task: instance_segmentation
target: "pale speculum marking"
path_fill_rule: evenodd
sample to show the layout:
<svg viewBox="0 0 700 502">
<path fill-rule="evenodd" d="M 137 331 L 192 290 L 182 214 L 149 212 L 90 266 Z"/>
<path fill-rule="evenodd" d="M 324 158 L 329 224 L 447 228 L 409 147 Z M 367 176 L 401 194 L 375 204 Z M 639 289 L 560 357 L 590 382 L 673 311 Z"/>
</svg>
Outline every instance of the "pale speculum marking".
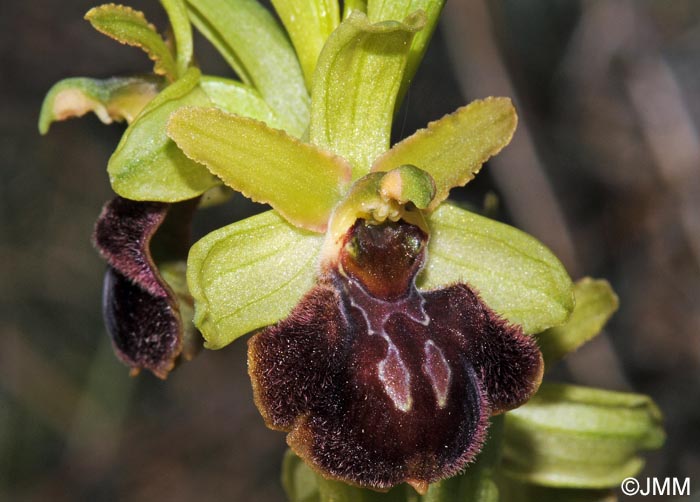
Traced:
<svg viewBox="0 0 700 502">
<path fill-rule="evenodd" d="M 407 412 L 411 410 L 413 402 L 411 391 L 411 375 L 409 369 L 405 364 L 398 348 L 385 329 L 385 324 L 392 315 L 397 314 L 403 315 L 414 321 L 426 326 L 430 323 L 430 319 L 424 309 L 425 301 L 415 287 L 411 287 L 410 292 L 406 297 L 391 301 L 381 300 L 369 294 L 356 280 L 349 278 L 346 286 L 351 305 L 356 308 L 362 313 L 366 323 L 368 334 L 381 336 L 387 342 L 387 353 L 384 359 L 377 364 L 378 376 L 387 394 L 397 409 L 403 412 Z"/>
<path fill-rule="evenodd" d="M 413 401 L 410 389 L 410 373 L 403 361 L 397 348 L 388 336 L 382 335 L 389 345 L 386 357 L 378 363 L 378 374 L 386 392 L 393 402 L 396 408 L 403 412 L 408 412 L 412 407 Z"/>
<path fill-rule="evenodd" d="M 425 360 L 422 369 L 429 379 L 436 397 L 437 404 L 441 408 L 446 407 L 451 378 L 451 369 L 441 349 L 431 340 L 427 340 L 424 345 Z"/>
</svg>

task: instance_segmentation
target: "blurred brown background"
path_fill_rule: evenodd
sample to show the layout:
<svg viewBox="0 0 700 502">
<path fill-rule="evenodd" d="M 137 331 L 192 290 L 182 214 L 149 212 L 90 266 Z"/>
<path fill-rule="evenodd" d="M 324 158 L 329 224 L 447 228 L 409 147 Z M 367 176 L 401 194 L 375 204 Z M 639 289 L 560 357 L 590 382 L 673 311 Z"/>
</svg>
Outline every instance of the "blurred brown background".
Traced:
<svg viewBox="0 0 700 502">
<path fill-rule="evenodd" d="M 700 117 L 700 1 L 449 0 L 443 20 L 396 123 L 397 139 L 473 99 L 495 94 L 514 97 L 522 120 L 513 143 L 456 197 L 480 206 L 488 193 L 498 194 L 497 216 L 528 230 L 553 248 L 576 279 L 585 274 L 609 279 L 621 298 L 621 307 L 603 336 L 583 349 L 555 372 L 557 377 L 585 384 L 651 394 L 664 412 L 669 436 L 664 450 L 650 455 L 645 475 L 691 477 L 691 493 L 700 494 L 700 149 L 697 127 Z M 56 80 L 74 75 L 100 77 L 149 71 L 149 61 L 138 49 L 121 46 L 94 31 L 81 17 L 95 2 L 87 0 L 2 1 L 0 12 L 0 501 L 57 501 L 283 501 L 278 479 L 284 435 L 266 430 L 253 405 L 246 372 L 244 339 L 219 352 L 205 352 L 162 382 L 146 374 L 132 379 L 113 356 L 101 322 L 100 301 L 103 265 L 89 243 L 94 218 L 111 194 L 104 166 L 122 131 L 121 125 L 103 126 L 93 116 L 54 125 L 46 138 L 38 135 L 36 123 L 43 95 Z M 260 208 L 237 197 L 223 207 L 202 212 L 197 223 L 198 235 Z M 200 37 L 195 50 L 205 72 L 231 75 L 214 51 Z M 130 1 L 162 29 L 166 23 L 157 1 Z"/>
</svg>

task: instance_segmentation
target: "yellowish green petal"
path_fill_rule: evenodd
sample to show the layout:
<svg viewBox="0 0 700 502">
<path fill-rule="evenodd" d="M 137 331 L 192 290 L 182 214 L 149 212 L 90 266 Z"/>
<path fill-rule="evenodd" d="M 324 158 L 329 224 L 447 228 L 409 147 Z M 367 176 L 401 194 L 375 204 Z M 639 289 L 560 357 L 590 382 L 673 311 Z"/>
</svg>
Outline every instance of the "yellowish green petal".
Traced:
<svg viewBox="0 0 700 502">
<path fill-rule="evenodd" d="M 375 161 L 371 171 L 387 171 L 404 164 L 412 164 L 429 173 L 435 180 L 437 192 L 430 208 L 431 210 L 448 197 L 451 188 L 464 185 L 472 179 L 486 161 L 509 143 L 517 125 L 517 115 L 509 98 L 491 98 L 477 100 L 430 124 L 394 146 Z"/>
<path fill-rule="evenodd" d="M 177 66 L 168 47 L 153 25 L 148 22 L 143 13 L 126 6 L 113 4 L 106 4 L 89 10 L 84 17 L 89 21 L 95 29 L 123 44 L 141 48 L 155 64 L 154 73 L 166 76 L 173 81 L 178 75 Z"/>
<path fill-rule="evenodd" d="M 575 350 L 598 334 L 618 307 L 619 303 L 618 298 L 607 281 L 584 278 L 576 283 L 574 287 L 575 308 L 567 322 L 563 325 L 551 328 L 537 335 L 538 343 L 542 352 L 546 365 L 550 365 L 569 353 Z"/>
<path fill-rule="evenodd" d="M 486 304 L 510 322 L 520 325 L 526 333 L 537 333 L 552 326 L 560 325 L 566 321 L 574 307 L 571 279 L 558 259 L 541 243 L 527 234 L 513 227 L 475 214 L 445 202 L 427 220 L 432 234 L 429 243 L 427 265 L 417 285 L 423 289 L 434 289 L 458 282 L 464 282 L 477 289 Z"/>
<path fill-rule="evenodd" d="M 268 211 L 222 228 L 207 235 L 191 248 L 188 260 L 187 279 L 190 291 L 195 301 L 195 323 L 204 336 L 207 348 L 216 349 L 222 347 L 248 332 L 276 322 L 287 315 L 303 295 L 313 286 L 316 272 L 316 260 L 323 236 L 301 230 L 291 225 L 274 211 Z"/>
<path fill-rule="evenodd" d="M 356 11 L 343 22 L 329 38 L 319 58 L 313 84 L 310 135 L 310 141 L 320 147 L 336 153 L 349 160 L 353 167 L 353 181 L 368 173 L 374 159 L 389 148 L 391 128 L 395 102 L 414 35 L 425 25 L 425 16 L 420 13 L 410 16 L 402 23 L 392 21 L 372 24 L 365 15 Z"/>
<path fill-rule="evenodd" d="M 268 203 L 294 225 L 318 232 L 325 231 L 331 211 L 346 190 L 350 175 L 350 168 L 343 159 L 302 142 L 280 130 L 275 130 L 258 121 L 226 113 L 213 108 L 183 108 L 172 114 L 168 127 L 168 133 L 189 158 L 203 164 L 227 185 L 258 202 Z"/>
</svg>

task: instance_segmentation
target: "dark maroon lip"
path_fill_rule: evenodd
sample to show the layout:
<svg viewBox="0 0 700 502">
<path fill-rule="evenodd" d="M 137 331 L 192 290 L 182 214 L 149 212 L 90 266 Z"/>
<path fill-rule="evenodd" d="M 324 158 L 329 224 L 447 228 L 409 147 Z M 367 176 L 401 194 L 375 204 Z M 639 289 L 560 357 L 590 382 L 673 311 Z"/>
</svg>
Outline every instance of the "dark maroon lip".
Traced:
<svg viewBox="0 0 700 502">
<path fill-rule="evenodd" d="M 183 321 L 180 316 L 178 298 L 159 272 L 157 263 L 185 261 L 190 243 L 190 222 L 198 200 L 174 204 L 133 201 L 118 196 L 105 205 L 95 227 L 93 238 L 94 245 L 108 264 L 103 291 L 103 316 L 117 356 L 135 372 L 145 369 L 164 379 L 172 369 L 183 348 Z"/>
<path fill-rule="evenodd" d="M 476 292 L 464 283 L 426 292 L 416 289 L 415 278 L 424 264 L 427 235 L 415 226 L 402 221 L 371 225 L 360 219 L 348 232 L 335 267 L 328 267 L 319 277 L 316 286 L 300 301 L 287 318 L 255 335 L 249 342 L 249 369 L 257 405 L 269 427 L 289 432 L 288 442 L 294 451 L 325 476 L 373 489 L 386 489 L 406 481 L 419 488 L 457 473 L 475 458 L 484 441 L 489 416 L 521 404 L 538 388 L 542 365 L 541 356 L 534 341 L 524 335 L 519 327 L 507 324 L 483 303 Z"/>
</svg>

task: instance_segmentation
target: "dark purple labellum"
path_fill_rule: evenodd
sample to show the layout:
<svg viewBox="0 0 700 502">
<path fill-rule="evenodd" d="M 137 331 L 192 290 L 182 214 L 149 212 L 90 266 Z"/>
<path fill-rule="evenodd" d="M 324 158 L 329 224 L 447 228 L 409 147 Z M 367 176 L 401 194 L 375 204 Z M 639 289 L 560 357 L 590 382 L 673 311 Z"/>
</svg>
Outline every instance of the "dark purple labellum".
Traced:
<svg viewBox="0 0 700 502">
<path fill-rule="evenodd" d="M 96 225 L 94 236 L 95 246 L 109 265 L 105 277 L 103 297 L 103 315 L 117 355 L 136 373 L 142 369 L 148 369 L 160 378 L 165 378 L 183 351 L 184 331 L 176 294 L 160 274 L 155 263 L 185 261 L 189 244 L 189 229 L 193 212 L 197 204 L 196 200 L 172 205 L 154 202 L 139 202 L 117 197 L 105 205 Z"/>
<path fill-rule="evenodd" d="M 403 222 L 371 225 L 360 219 L 349 232 L 336 264 L 327 267 L 316 284 L 286 319 L 252 337 L 249 347 L 249 368 L 257 404 L 269 427 L 289 431 L 288 442 L 294 451 L 324 475 L 350 483 L 382 490 L 406 481 L 422 492 L 433 482 L 459 473 L 474 457 L 484 441 L 489 416 L 521 405 L 537 390 L 543 367 L 540 353 L 534 341 L 498 317 L 467 284 L 460 284 L 424 293 L 415 288 L 415 277 L 424 264 L 427 235 L 417 227 Z"/>
</svg>

